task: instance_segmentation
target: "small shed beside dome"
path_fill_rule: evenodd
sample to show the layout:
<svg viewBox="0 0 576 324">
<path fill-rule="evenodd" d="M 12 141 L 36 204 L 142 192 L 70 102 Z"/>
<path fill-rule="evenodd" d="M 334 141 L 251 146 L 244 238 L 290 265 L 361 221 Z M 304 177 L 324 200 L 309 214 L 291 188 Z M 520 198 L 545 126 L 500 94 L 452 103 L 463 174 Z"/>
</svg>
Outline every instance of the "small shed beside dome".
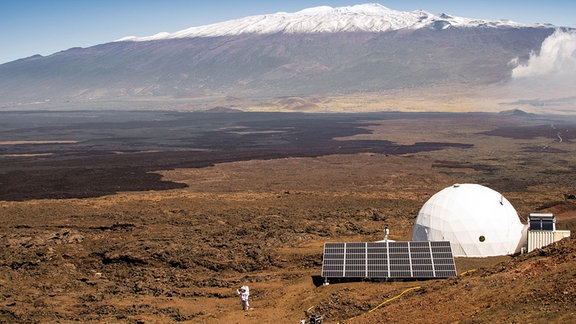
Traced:
<svg viewBox="0 0 576 324">
<path fill-rule="evenodd" d="M 519 252 L 526 241 L 527 226 L 522 224 L 515 209 L 506 198 L 494 190 L 478 184 L 456 184 L 440 191 L 431 197 L 421 208 L 415 221 L 412 238 L 413 241 L 450 241 L 454 256 L 473 257 L 483 257 L 513 254 Z"/>
</svg>

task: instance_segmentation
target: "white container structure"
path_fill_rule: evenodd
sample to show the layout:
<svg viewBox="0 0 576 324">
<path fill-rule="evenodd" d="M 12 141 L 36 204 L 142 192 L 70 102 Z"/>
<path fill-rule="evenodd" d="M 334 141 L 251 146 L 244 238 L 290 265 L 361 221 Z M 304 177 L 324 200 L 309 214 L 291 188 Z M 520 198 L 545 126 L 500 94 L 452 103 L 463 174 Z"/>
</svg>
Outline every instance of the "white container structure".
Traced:
<svg viewBox="0 0 576 324">
<path fill-rule="evenodd" d="M 549 245 L 571 235 L 569 230 L 556 230 L 556 220 L 554 215 L 549 213 L 531 213 L 528 218 L 529 227 L 527 244 L 528 252 L 530 252 L 536 249 Z"/>
</svg>

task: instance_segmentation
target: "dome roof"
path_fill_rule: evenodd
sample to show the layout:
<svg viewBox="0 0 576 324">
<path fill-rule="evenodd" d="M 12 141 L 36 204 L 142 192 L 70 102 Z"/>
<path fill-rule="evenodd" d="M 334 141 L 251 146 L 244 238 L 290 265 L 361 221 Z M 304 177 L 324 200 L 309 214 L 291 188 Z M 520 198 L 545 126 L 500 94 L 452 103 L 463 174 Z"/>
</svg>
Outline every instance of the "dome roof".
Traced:
<svg viewBox="0 0 576 324">
<path fill-rule="evenodd" d="M 520 222 L 517 212 L 507 199 L 497 192 L 489 188 L 476 184 L 456 184 L 442 190 L 431 197 L 423 206 L 419 212 L 414 227 L 412 241 L 450 241 L 454 256 L 483 257 L 513 254 L 519 251 L 522 244 L 526 226 Z"/>
</svg>

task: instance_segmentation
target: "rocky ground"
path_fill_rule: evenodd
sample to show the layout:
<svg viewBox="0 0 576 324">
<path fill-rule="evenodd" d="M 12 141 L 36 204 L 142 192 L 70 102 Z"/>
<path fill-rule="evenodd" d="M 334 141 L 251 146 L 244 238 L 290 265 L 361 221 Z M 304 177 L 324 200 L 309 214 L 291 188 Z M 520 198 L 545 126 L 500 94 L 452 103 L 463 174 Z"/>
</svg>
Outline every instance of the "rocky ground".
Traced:
<svg viewBox="0 0 576 324">
<path fill-rule="evenodd" d="M 458 182 L 481 183 L 501 192 L 516 208 L 522 218 L 533 212 L 553 212 L 558 217 L 558 228 L 576 231 L 576 206 L 573 170 L 576 149 L 570 140 L 556 141 L 553 136 L 530 136 L 510 137 L 508 133 L 488 134 L 497 129 L 490 120 L 435 120 L 432 128 L 429 121 L 393 120 L 370 125 L 371 134 L 353 135 L 357 138 L 377 137 L 405 144 L 439 140 L 473 144 L 473 148 L 450 147 L 439 151 L 396 154 L 375 153 L 331 154 L 322 156 L 227 162 L 208 167 L 150 171 L 168 183 L 181 184 L 164 190 L 127 191 L 86 198 L 0 200 L 0 323 L 61 323 L 82 322 L 155 323 L 178 322 L 201 323 L 296 323 L 308 313 L 323 314 L 325 323 L 395 323 L 573 322 L 576 318 L 576 250 L 573 237 L 526 255 L 456 260 L 459 277 L 444 280 L 383 282 L 350 282 L 316 286 L 315 278 L 321 274 L 323 242 L 379 240 L 386 223 L 391 230 L 391 240 L 410 240 L 414 217 L 424 202 L 437 191 Z M 243 285 L 251 286 L 251 310 L 243 313 L 235 290 Z"/>
</svg>

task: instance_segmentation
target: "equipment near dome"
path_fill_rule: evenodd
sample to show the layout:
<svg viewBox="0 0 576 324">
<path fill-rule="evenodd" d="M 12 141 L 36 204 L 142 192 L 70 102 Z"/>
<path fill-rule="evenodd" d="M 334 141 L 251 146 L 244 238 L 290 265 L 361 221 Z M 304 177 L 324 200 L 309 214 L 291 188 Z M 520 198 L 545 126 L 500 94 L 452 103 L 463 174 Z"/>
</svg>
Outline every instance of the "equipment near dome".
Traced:
<svg viewBox="0 0 576 324">
<path fill-rule="evenodd" d="M 529 226 L 527 243 L 528 247 L 528 253 L 534 250 L 556 242 L 564 238 L 569 237 L 571 232 L 568 230 L 556 230 L 556 219 L 554 215 L 550 213 L 531 213 L 528 218 L 528 222 Z"/>
<path fill-rule="evenodd" d="M 323 258 L 322 277 L 326 280 L 333 278 L 406 279 L 421 279 L 453 277 L 457 275 L 451 248 L 450 242 L 379 242 L 325 243 Z"/>
</svg>

